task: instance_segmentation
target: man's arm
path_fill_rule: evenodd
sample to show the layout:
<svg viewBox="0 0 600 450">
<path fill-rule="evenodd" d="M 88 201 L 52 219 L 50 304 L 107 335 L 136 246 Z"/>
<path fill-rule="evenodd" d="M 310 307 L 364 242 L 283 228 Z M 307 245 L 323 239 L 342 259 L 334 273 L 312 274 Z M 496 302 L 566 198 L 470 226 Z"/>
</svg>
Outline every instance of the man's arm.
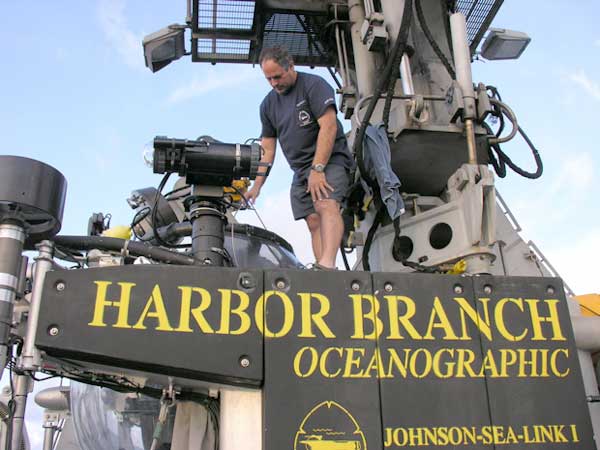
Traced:
<svg viewBox="0 0 600 450">
<path fill-rule="evenodd" d="M 327 165 L 332 152 L 337 132 L 337 119 L 334 107 L 329 107 L 323 115 L 318 120 L 320 129 L 317 138 L 317 142 L 315 154 L 313 161 L 313 165 L 320 164 Z M 311 170 L 308 179 L 307 192 L 310 192 L 313 202 L 329 197 L 329 192 L 334 190 L 327 182 L 325 174 Z"/>
<path fill-rule="evenodd" d="M 267 167 L 259 167 L 258 174 L 250 190 L 244 195 L 247 201 L 252 204 L 255 202 L 259 195 L 262 187 L 266 180 L 266 176 L 260 176 L 267 172 Z M 261 141 L 261 145 L 263 149 L 263 153 L 260 162 L 272 164 L 275 158 L 276 142 L 276 137 L 263 137 Z"/>
</svg>

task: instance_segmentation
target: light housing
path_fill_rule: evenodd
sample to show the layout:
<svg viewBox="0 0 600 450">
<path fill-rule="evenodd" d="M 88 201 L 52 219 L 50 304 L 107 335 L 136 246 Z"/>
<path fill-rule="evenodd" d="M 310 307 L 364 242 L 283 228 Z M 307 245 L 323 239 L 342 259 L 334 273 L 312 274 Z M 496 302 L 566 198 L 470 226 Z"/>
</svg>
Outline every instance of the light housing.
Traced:
<svg viewBox="0 0 600 450">
<path fill-rule="evenodd" d="M 482 46 L 481 52 L 481 56 L 488 60 L 507 60 L 519 58 L 532 39 L 526 33 L 517 31 L 495 28 L 490 28 L 489 33 Z"/>
<path fill-rule="evenodd" d="M 176 24 L 173 24 L 160 30 L 146 36 L 142 41 L 146 66 L 154 73 L 186 54 L 184 40 L 185 26 Z"/>
</svg>

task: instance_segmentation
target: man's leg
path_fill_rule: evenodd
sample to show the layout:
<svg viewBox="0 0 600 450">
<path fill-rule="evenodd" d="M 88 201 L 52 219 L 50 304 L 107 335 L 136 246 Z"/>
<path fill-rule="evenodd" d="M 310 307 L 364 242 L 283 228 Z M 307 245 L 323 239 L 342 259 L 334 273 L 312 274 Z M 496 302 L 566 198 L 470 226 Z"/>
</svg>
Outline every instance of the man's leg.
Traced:
<svg viewBox="0 0 600 450">
<path fill-rule="evenodd" d="M 321 220 L 318 214 L 314 213 L 310 213 L 305 219 L 311 235 L 311 240 L 313 252 L 315 257 L 315 261 L 319 261 L 321 257 L 322 253 L 320 222 Z"/>
<path fill-rule="evenodd" d="M 321 265 L 325 267 L 331 268 L 335 267 L 335 263 L 337 252 L 340 246 L 344 230 L 344 226 L 340 211 L 340 207 L 338 202 L 332 199 L 318 201 L 314 204 L 319 220 L 321 255 L 317 258 L 317 262 Z"/>
</svg>

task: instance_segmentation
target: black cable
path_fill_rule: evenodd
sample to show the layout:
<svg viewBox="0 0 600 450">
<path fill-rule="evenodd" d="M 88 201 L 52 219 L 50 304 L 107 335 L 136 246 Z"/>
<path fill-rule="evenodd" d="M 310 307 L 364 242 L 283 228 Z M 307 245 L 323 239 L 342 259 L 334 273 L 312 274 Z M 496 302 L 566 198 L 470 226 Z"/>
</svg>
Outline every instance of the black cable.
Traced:
<svg viewBox="0 0 600 450">
<path fill-rule="evenodd" d="M 175 193 L 182 191 L 191 187 L 191 185 L 185 185 L 183 186 L 178 188 L 164 194 L 165 199 L 166 198 Z"/>
<path fill-rule="evenodd" d="M 137 233 L 135 229 L 135 228 L 140 222 L 146 218 L 151 211 L 151 209 L 148 205 L 137 212 L 134 216 L 130 225 L 130 227 L 133 233 L 134 237 L 143 242 L 150 240 L 151 239 L 142 239 Z"/>
<path fill-rule="evenodd" d="M 344 265 L 346 270 L 348 271 L 352 270 L 351 269 L 349 265 L 345 250 L 345 249 L 342 243 L 340 246 L 340 249 Z"/>
<path fill-rule="evenodd" d="M 367 172 L 364 165 L 363 152 L 363 141 L 367 127 L 378 101 L 381 96 L 383 91 L 388 85 L 394 66 L 395 59 L 401 48 L 405 46 L 405 41 L 403 45 L 402 36 L 408 33 L 407 27 L 405 19 L 408 14 L 412 15 L 412 0 L 406 0 L 404 6 L 402 23 L 394 47 L 376 87 L 373 97 L 369 103 L 364 117 L 359 127 L 353 146 L 353 153 L 355 154 L 360 174 L 370 187 L 374 187 L 374 182 Z"/>
<path fill-rule="evenodd" d="M 426 22 L 422 7 L 421 0 L 415 0 L 415 4 L 417 16 L 421 27 L 429 43 L 433 50 L 440 60 L 446 69 L 448 73 L 453 80 L 456 80 L 456 73 L 454 69 L 435 40 Z"/>
<path fill-rule="evenodd" d="M 391 110 L 391 105 L 395 88 L 396 81 L 399 75 L 399 67 L 401 63 L 401 60 L 407 48 L 408 36 L 412 20 L 413 11 L 412 10 L 412 0 L 407 0 L 404 9 L 400 28 L 395 46 L 392 55 L 390 55 L 393 61 L 393 66 L 388 78 L 387 94 L 384 105 L 383 112 L 383 122 L 386 130 L 388 129 L 389 121 L 389 117 Z"/>
<path fill-rule="evenodd" d="M 386 212 L 385 208 L 383 206 L 379 208 L 376 214 L 372 224 L 368 232 L 367 236 L 363 250 L 362 262 L 364 270 L 370 271 L 369 253 L 375 233 L 377 229 L 381 223 Z"/>
<path fill-rule="evenodd" d="M 192 265 L 196 262 L 194 259 L 185 255 L 162 248 L 135 241 L 128 241 L 124 239 L 106 237 L 104 236 L 66 236 L 58 235 L 53 238 L 56 245 L 72 249 L 83 250 L 99 249 L 116 252 L 120 252 L 126 249 L 131 256 L 144 256 L 149 258 L 167 263 L 185 265 Z"/>
<path fill-rule="evenodd" d="M 493 144 L 488 147 L 488 154 L 492 165 L 498 176 L 503 179 L 506 175 L 506 170 L 505 165 L 509 166 L 513 171 L 522 176 L 529 179 L 538 179 L 543 173 L 543 163 L 538 151 L 533 144 L 523 129 L 517 125 L 517 130 L 528 145 L 533 155 L 536 165 L 536 172 L 531 172 L 525 171 L 514 163 L 507 154 L 502 151 L 499 144 Z M 483 125 L 491 136 L 498 138 L 502 130 L 504 122 L 502 108 L 494 107 L 494 116 L 501 118 L 501 127 L 496 134 L 493 132 L 488 124 L 484 122 Z M 501 101 L 501 97 L 497 88 L 489 85 L 485 88 L 492 92 L 492 97 L 497 98 Z M 493 152 L 497 153 L 494 156 Z"/>
<path fill-rule="evenodd" d="M 158 208 L 159 201 L 162 189 L 163 189 L 171 174 L 172 173 L 168 172 L 163 177 L 158 187 L 156 192 L 154 204 L 152 210 L 151 221 L 151 225 L 153 232 L 154 237 L 161 246 L 169 247 L 169 244 L 164 241 L 160 236 L 157 231 L 156 223 L 156 219 Z"/>
</svg>

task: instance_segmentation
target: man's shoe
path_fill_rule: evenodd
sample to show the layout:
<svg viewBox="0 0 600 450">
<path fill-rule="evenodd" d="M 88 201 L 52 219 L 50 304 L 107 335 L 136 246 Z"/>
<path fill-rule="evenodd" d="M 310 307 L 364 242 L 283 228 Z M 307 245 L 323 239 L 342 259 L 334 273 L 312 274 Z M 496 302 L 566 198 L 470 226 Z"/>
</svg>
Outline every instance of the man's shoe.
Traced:
<svg viewBox="0 0 600 450">
<path fill-rule="evenodd" d="M 311 268 L 312 270 L 319 271 L 336 271 L 338 270 L 337 267 L 330 268 L 322 265 L 318 263 L 314 263 Z"/>
</svg>

